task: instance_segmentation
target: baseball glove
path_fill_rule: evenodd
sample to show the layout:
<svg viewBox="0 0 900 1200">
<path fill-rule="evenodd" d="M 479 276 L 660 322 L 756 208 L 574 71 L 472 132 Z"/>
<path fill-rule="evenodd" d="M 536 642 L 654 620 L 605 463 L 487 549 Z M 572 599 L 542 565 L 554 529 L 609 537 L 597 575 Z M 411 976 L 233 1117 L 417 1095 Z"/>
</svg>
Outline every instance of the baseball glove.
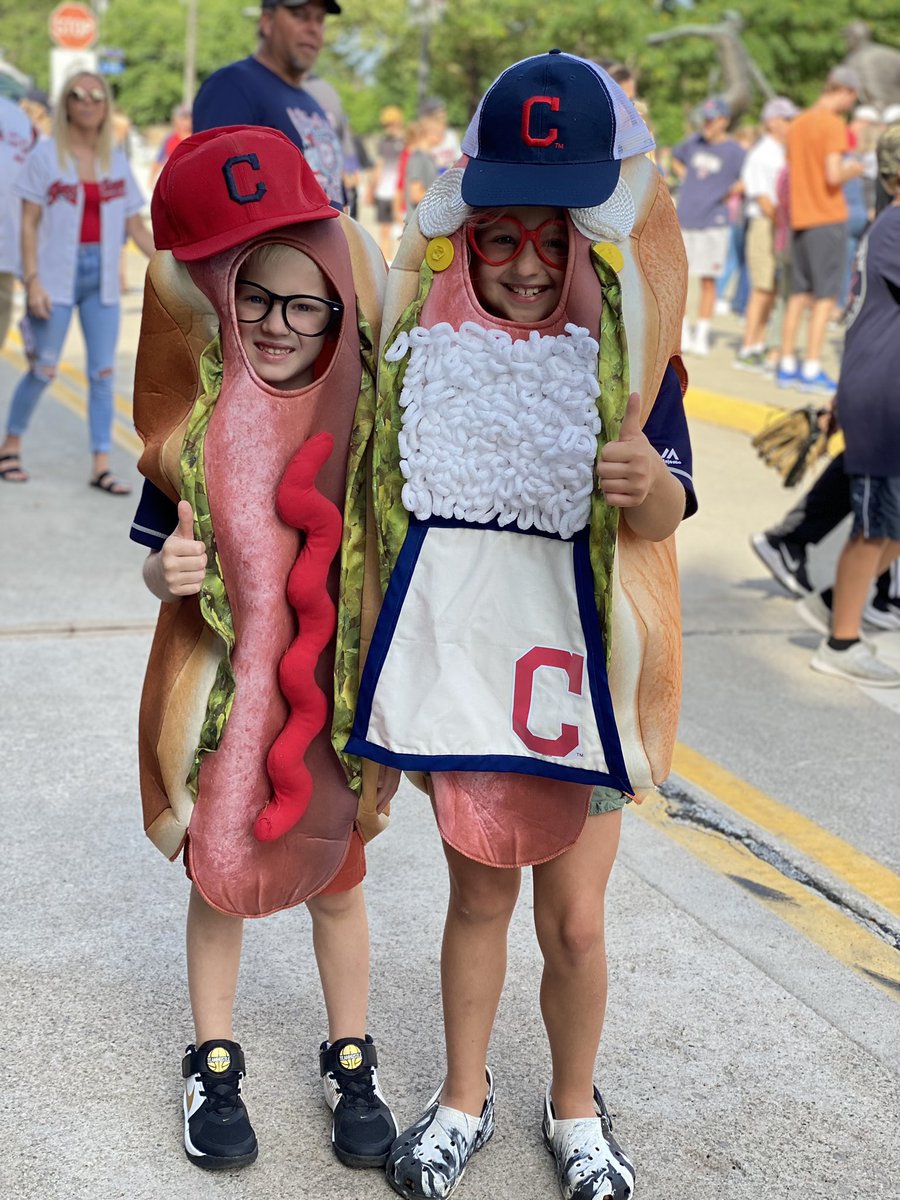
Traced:
<svg viewBox="0 0 900 1200">
<path fill-rule="evenodd" d="M 752 439 L 752 445 L 766 465 L 773 467 L 782 477 L 785 487 L 795 487 L 811 467 L 827 451 L 829 410 L 807 406 L 786 412 L 772 421 Z"/>
</svg>

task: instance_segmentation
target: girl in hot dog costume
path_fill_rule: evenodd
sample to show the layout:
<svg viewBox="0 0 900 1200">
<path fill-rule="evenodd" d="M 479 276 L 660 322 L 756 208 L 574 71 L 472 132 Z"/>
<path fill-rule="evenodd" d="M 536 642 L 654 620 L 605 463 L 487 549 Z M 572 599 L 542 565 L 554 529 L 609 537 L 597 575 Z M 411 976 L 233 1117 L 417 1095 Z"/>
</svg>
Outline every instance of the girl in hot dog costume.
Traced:
<svg viewBox="0 0 900 1200">
<path fill-rule="evenodd" d="M 687 282 L 682 242 L 668 192 L 646 152 L 654 145 L 644 122 L 608 74 L 586 61 L 556 51 L 513 65 L 489 88 L 467 132 L 462 165 L 438 179 L 421 203 L 392 264 L 386 297 L 373 443 L 375 546 L 385 598 L 367 650 L 349 751 L 425 778 L 447 857 L 451 886 L 441 959 L 448 1073 L 419 1120 L 399 1137 L 388 1160 L 388 1181 L 405 1198 L 447 1197 L 493 1131 L 494 1082 L 485 1060 L 505 972 L 507 931 L 524 866 L 532 866 L 536 928 L 545 963 L 540 996 L 554 1070 L 545 1098 L 543 1131 L 565 1200 L 632 1196 L 634 1169 L 618 1145 L 592 1073 L 606 1004 L 603 900 L 626 799 L 649 791 L 668 774 L 680 693 L 678 590 L 672 533 L 694 503 L 678 344 Z"/>
<path fill-rule="evenodd" d="M 146 446 L 139 465 L 147 480 L 131 536 L 152 549 L 143 574 L 162 605 L 145 681 L 140 720 L 140 763 L 145 825 L 150 838 L 170 859 L 182 852 L 192 886 L 187 929 L 189 983 L 196 1038 L 183 1059 L 185 1149 L 191 1161 L 204 1168 L 238 1167 L 256 1159 L 258 1145 L 240 1094 L 245 1057 L 231 1030 L 244 918 L 307 902 L 330 1025 L 319 1059 L 335 1152 L 349 1166 L 381 1166 L 397 1130 L 378 1086 L 375 1046 L 365 1032 L 368 989 L 368 932 L 361 883 L 366 868 L 362 836 L 356 825 L 362 763 L 333 749 L 332 726 L 356 688 L 359 632 L 346 607 L 336 634 L 342 542 L 355 536 L 343 519 L 348 477 L 358 500 L 363 448 L 374 405 L 375 342 L 381 318 L 385 265 L 378 249 L 358 225 L 332 208 L 298 149 L 280 133 L 259 128 L 231 127 L 198 134 L 179 144 L 161 174 L 151 206 L 157 251 L 148 274 L 136 376 L 135 421 Z M 373 789 L 373 817 L 389 799 L 386 785 Z"/>
</svg>

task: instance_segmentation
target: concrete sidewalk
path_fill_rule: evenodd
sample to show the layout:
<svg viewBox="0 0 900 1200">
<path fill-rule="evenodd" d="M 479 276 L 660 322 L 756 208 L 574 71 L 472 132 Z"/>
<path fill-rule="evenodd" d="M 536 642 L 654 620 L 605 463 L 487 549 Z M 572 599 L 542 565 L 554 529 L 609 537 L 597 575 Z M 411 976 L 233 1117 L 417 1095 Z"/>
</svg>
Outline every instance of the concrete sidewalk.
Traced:
<svg viewBox="0 0 900 1200">
<path fill-rule="evenodd" d="M 378 1173 L 343 1169 L 331 1155 L 317 1072 L 317 1049 L 326 1029 L 305 908 L 249 924 L 236 1025 L 250 1068 L 247 1097 L 261 1144 L 260 1162 L 243 1172 L 209 1176 L 188 1164 L 180 1144 L 180 1057 L 191 1036 L 182 947 L 187 880 L 152 848 L 141 833 L 135 758 L 137 704 L 156 606 L 139 581 L 143 551 L 125 541 L 134 504 L 87 488 L 86 430 L 77 415 L 49 398 L 39 410 L 26 446 L 30 484 L 0 489 L 4 571 L 0 579 L 0 659 L 5 693 L 0 772 L 7 864 L 0 946 L 3 1004 L 0 1033 L 8 1082 L 0 1183 L 4 1196 L 52 1200 L 184 1200 L 215 1196 L 363 1200 L 391 1194 Z M 897 1003 L 657 829 L 629 811 L 609 899 L 610 1006 L 597 1075 L 636 1167 L 641 1200 L 749 1200 L 790 1193 L 826 1200 L 896 1200 L 900 1174 Z M 736 434 L 704 427 L 694 430 L 703 510 L 681 535 L 688 652 L 684 740 L 735 769 L 761 770 L 758 750 L 766 737 L 770 791 L 789 802 L 798 776 L 779 792 L 784 774 L 800 767 L 810 796 L 829 792 L 836 738 L 860 737 L 859 756 L 879 781 L 896 780 L 896 770 L 876 754 L 896 732 L 896 716 L 848 687 L 807 677 L 809 647 L 780 599 L 736 590 L 755 571 L 744 540 L 746 528 L 762 527 L 785 498 Z M 371 845 L 367 886 L 372 930 L 373 981 L 370 1029 L 379 1046 L 381 1082 L 402 1124 L 414 1119 L 440 1079 L 443 1059 L 437 967 L 447 876 L 432 819 L 422 796 L 406 784 L 398 797 L 389 831 Z M 459 1200 L 527 1200 L 558 1195 L 551 1160 L 539 1142 L 540 1107 L 550 1068 L 538 1008 L 539 967 L 527 879 L 511 935 L 508 981 L 491 1049 L 498 1090 L 496 1137 L 470 1167 Z M 853 790 L 810 812 L 834 831 L 896 861 L 896 789 L 869 802 L 858 776 Z M 0 393 L 9 394 L 16 372 L 0 358 Z M 705 365 L 704 385 L 715 388 L 727 362 Z M 114 465 L 136 484 L 138 475 L 123 449 Z M 730 684 L 736 663 L 753 675 L 746 689 Z M 866 821 L 846 819 L 853 806 Z"/>
</svg>

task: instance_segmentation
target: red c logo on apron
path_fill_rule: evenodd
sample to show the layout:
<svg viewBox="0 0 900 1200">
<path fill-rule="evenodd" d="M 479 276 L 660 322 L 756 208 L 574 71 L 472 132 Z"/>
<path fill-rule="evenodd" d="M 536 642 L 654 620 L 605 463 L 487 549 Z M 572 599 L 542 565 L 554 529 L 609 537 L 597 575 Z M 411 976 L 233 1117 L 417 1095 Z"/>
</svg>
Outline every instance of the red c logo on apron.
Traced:
<svg viewBox="0 0 900 1200">
<path fill-rule="evenodd" d="M 538 138 L 530 134 L 531 113 L 534 106 L 540 104 L 547 104 L 553 112 L 559 111 L 560 105 L 559 97 L 553 96 L 533 96 L 524 101 L 522 108 L 521 131 L 522 140 L 527 145 L 537 147 L 550 146 L 558 137 L 558 127 L 552 127 L 544 137 Z"/>
<path fill-rule="evenodd" d="M 534 647 L 519 659 L 515 665 L 513 705 L 513 731 L 528 749 L 541 754 L 564 757 L 577 748 L 580 738 L 578 726 L 563 723 L 558 737 L 554 739 L 539 737 L 528 728 L 535 674 L 540 667 L 547 667 L 563 671 L 567 678 L 567 691 L 574 695 L 582 695 L 584 664 L 584 656 L 566 651 L 547 647 Z"/>
</svg>

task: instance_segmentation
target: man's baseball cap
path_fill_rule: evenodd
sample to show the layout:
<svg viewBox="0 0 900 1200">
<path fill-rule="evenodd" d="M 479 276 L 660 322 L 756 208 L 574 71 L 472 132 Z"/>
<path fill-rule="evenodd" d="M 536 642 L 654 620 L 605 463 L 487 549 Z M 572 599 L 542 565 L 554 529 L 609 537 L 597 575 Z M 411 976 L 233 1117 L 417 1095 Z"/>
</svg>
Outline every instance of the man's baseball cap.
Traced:
<svg viewBox="0 0 900 1200">
<path fill-rule="evenodd" d="M 879 137 L 876 149 L 879 176 L 890 178 L 900 175 L 900 123 L 895 123 L 886 128 Z"/>
<path fill-rule="evenodd" d="M 162 170 L 150 203 L 155 248 L 171 250 L 176 259 L 190 261 L 213 256 L 272 229 L 339 216 L 297 146 L 281 132 L 256 126 L 232 126 L 203 131 L 182 141 L 173 151 Z"/>
<path fill-rule="evenodd" d="M 797 116 L 800 110 L 788 97 L 775 97 L 766 102 L 761 111 L 761 119 L 764 123 L 776 119 L 792 120 Z"/>
<path fill-rule="evenodd" d="M 597 63 L 557 50 L 520 61 L 503 71 L 484 95 L 463 139 L 462 150 L 468 157 L 462 181 L 462 199 L 476 208 L 501 205 L 589 207 L 601 204 L 611 196 L 619 181 L 621 160 L 651 151 L 655 144 L 647 126 L 618 84 Z"/>
<path fill-rule="evenodd" d="M 326 13 L 338 15 L 342 12 L 339 4 L 334 0 L 261 0 L 261 9 L 272 9 L 280 6 L 288 8 L 295 8 L 305 6 L 307 3 L 314 2 L 320 3 L 325 9 Z"/>
<path fill-rule="evenodd" d="M 703 121 L 708 121 L 722 118 L 730 119 L 731 115 L 731 107 L 725 96 L 717 95 L 706 99 L 700 107 L 700 116 Z"/>
<path fill-rule="evenodd" d="M 855 69 L 844 65 L 840 65 L 832 69 L 827 76 L 827 86 L 831 88 L 845 88 L 858 93 L 862 91 L 861 77 Z"/>
</svg>

